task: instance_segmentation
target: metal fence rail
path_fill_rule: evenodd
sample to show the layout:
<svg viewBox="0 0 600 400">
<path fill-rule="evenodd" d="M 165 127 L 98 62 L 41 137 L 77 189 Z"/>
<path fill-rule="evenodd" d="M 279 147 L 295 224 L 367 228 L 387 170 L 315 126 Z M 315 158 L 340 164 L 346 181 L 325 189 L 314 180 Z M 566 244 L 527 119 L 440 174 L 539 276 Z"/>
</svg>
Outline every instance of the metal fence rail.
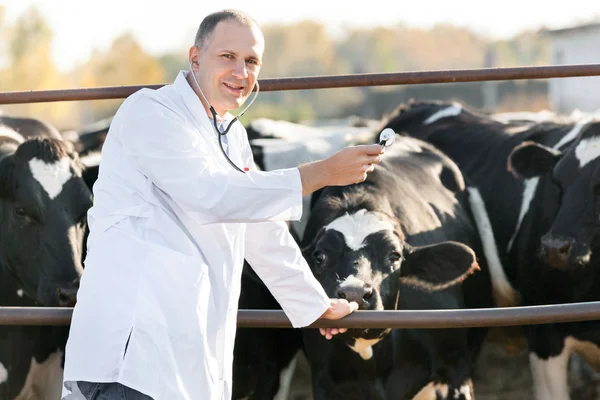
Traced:
<svg viewBox="0 0 600 400">
<path fill-rule="evenodd" d="M 492 68 L 424 71 L 389 73 L 377 73 L 325 76 L 266 79 L 259 80 L 261 92 L 288 90 L 316 89 L 370 86 L 405 85 L 443 83 L 469 82 L 503 80 L 513 80 L 600 76 L 600 64 L 582 64 L 576 65 L 542 66 L 502 68 Z M 133 93 L 143 88 L 157 89 L 165 84 L 152 85 L 123 86 L 92 88 L 33 91 L 0 92 L 0 104 L 11 104 L 45 102 L 72 101 L 126 98 Z"/>
<path fill-rule="evenodd" d="M 309 327 L 387 328 L 454 328 L 512 326 L 584 321 L 600 319 L 600 302 L 581 303 L 505 308 L 447 310 L 357 311 L 341 320 L 318 320 Z M 72 314 L 72 308 L 16 307 L 0 307 L 0 325 L 69 325 Z M 292 328 L 290 321 L 281 310 L 240 310 L 237 319 L 239 327 Z"/>
<path fill-rule="evenodd" d="M 318 320 L 309 327 L 386 328 L 446 328 L 512 326 L 596 320 L 600 320 L 600 302 L 488 309 L 385 311 L 358 311 L 338 321 Z M 600 64 L 571 65 L 426 71 L 284 78 L 259 80 L 261 91 L 316 89 L 368 86 L 404 85 L 509 80 L 539 79 L 600 76 Z M 157 89 L 165 85 L 153 85 L 125 86 L 55 90 L 7 92 L 0 92 L 0 104 L 9 104 L 110 99 L 125 98 L 143 88 Z M 73 308 L 35 307 L 0 307 L 0 325 L 69 325 Z M 238 310 L 238 327 L 252 327 L 283 328 L 292 326 L 282 310 Z"/>
</svg>

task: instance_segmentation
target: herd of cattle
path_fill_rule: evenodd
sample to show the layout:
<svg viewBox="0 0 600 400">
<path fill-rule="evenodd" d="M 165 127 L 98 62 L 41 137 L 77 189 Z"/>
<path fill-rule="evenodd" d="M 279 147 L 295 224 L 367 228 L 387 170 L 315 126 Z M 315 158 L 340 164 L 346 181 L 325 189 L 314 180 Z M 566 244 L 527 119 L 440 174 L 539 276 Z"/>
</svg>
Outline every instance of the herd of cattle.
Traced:
<svg viewBox="0 0 600 400">
<path fill-rule="evenodd" d="M 381 130 L 389 127 L 397 133 L 396 141 L 386 152 L 383 160 L 365 182 L 343 187 L 328 187 L 306 198 L 303 219 L 289 226 L 313 272 L 330 296 L 356 301 L 362 310 L 462 309 L 600 301 L 600 261 L 596 250 L 600 245 L 600 120 L 584 113 L 567 117 L 550 114 L 489 115 L 471 110 L 456 102 L 427 101 L 402 104 L 382 120 L 344 126 L 315 127 L 259 118 L 246 126 L 258 167 L 264 170 L 288 167 L 327 156 L 349 144 L 375 142 Z M 73 306 L 85 257 L 86 213 L 93 201 L 92 187 L 96 178 L 105 128 L 76 135 L 61 133 L 41 121 L 0 115 L 0 306 Z M 313 399 L 474 399 L 478 390 L 473 380 L 475 366 L 489 329 L 351 329 L 328 342 L 314 329 L 238 328 L 234 362 L 234 399 L 281 399 L 299 351 L 310 365 Z M 0 400 L 59 399 L 67 329 L 63 326 L 0 326 Z M 600 367 L 600 321 L 524 326 L 536 400 L 570 400 L 568 380 L 569 355 L 579 353 L 592 367 Z M 240 309 L 280 309 L 279 305 L 248 264 L 244 265 Z"/>
</svg>

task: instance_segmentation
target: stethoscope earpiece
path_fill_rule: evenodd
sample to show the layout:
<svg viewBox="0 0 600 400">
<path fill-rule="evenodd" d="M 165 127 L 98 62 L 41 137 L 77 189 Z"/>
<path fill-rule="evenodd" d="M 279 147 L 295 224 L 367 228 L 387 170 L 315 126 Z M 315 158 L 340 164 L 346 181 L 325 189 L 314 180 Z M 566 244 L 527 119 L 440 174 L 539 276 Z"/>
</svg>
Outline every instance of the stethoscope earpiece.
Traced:
<svg viewBox="0 0 600 400">
<path fill-rule="evenodd" d="M 385 128 L 380 134 L 379 139 L 379 143 L 380 145 L 384 145 L 385 147 L 389 147 L 394 143 L 396 134 L 395 133 L 391 128 Z"/>
</svg>

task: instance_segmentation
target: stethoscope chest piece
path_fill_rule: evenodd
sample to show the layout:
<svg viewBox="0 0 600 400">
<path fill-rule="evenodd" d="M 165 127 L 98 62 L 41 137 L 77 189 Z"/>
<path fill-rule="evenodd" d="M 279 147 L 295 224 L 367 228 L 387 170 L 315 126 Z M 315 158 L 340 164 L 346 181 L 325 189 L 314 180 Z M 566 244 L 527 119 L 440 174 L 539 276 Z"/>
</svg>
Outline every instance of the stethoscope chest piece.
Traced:
<svg viewBox="0 0 600 400">
<path fill-rule="evenodd" d="M 384 145 L 385 147 L 389 147 L 394 143 L 395 139 L 395 132 L 390 128 L 385 128 L 380 134 L 379 139 L 379 143 L 380 145 Z"/>
</svg>

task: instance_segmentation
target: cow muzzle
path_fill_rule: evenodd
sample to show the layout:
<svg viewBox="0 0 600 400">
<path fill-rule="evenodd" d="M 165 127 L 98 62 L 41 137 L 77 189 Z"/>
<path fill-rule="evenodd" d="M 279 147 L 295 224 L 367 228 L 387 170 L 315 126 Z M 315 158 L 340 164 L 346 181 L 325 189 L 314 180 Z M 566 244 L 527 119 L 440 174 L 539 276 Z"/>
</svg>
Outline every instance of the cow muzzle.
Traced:
<svg viewBox="0 0 600 400">
<path fill-rule="evenodd" d="M 337 297 L 341 299 L 345 299 L 349 302 L 356 302 L 361 310 L 376 308 L 376 290 L 370 285 L 358 280 L 354 280 L 350 283 L 346 282 L 339 286 L 337 293 Z"/>
<path fill-rule="evenodd" d="M 575 241 L 573 238 L 565 236 L 557 237 L 546 233 L 541 239 L 541 259 L 547 264 L 552 267 L 563 270 L 567 268 L 571 255 Z"/>
</svg>

